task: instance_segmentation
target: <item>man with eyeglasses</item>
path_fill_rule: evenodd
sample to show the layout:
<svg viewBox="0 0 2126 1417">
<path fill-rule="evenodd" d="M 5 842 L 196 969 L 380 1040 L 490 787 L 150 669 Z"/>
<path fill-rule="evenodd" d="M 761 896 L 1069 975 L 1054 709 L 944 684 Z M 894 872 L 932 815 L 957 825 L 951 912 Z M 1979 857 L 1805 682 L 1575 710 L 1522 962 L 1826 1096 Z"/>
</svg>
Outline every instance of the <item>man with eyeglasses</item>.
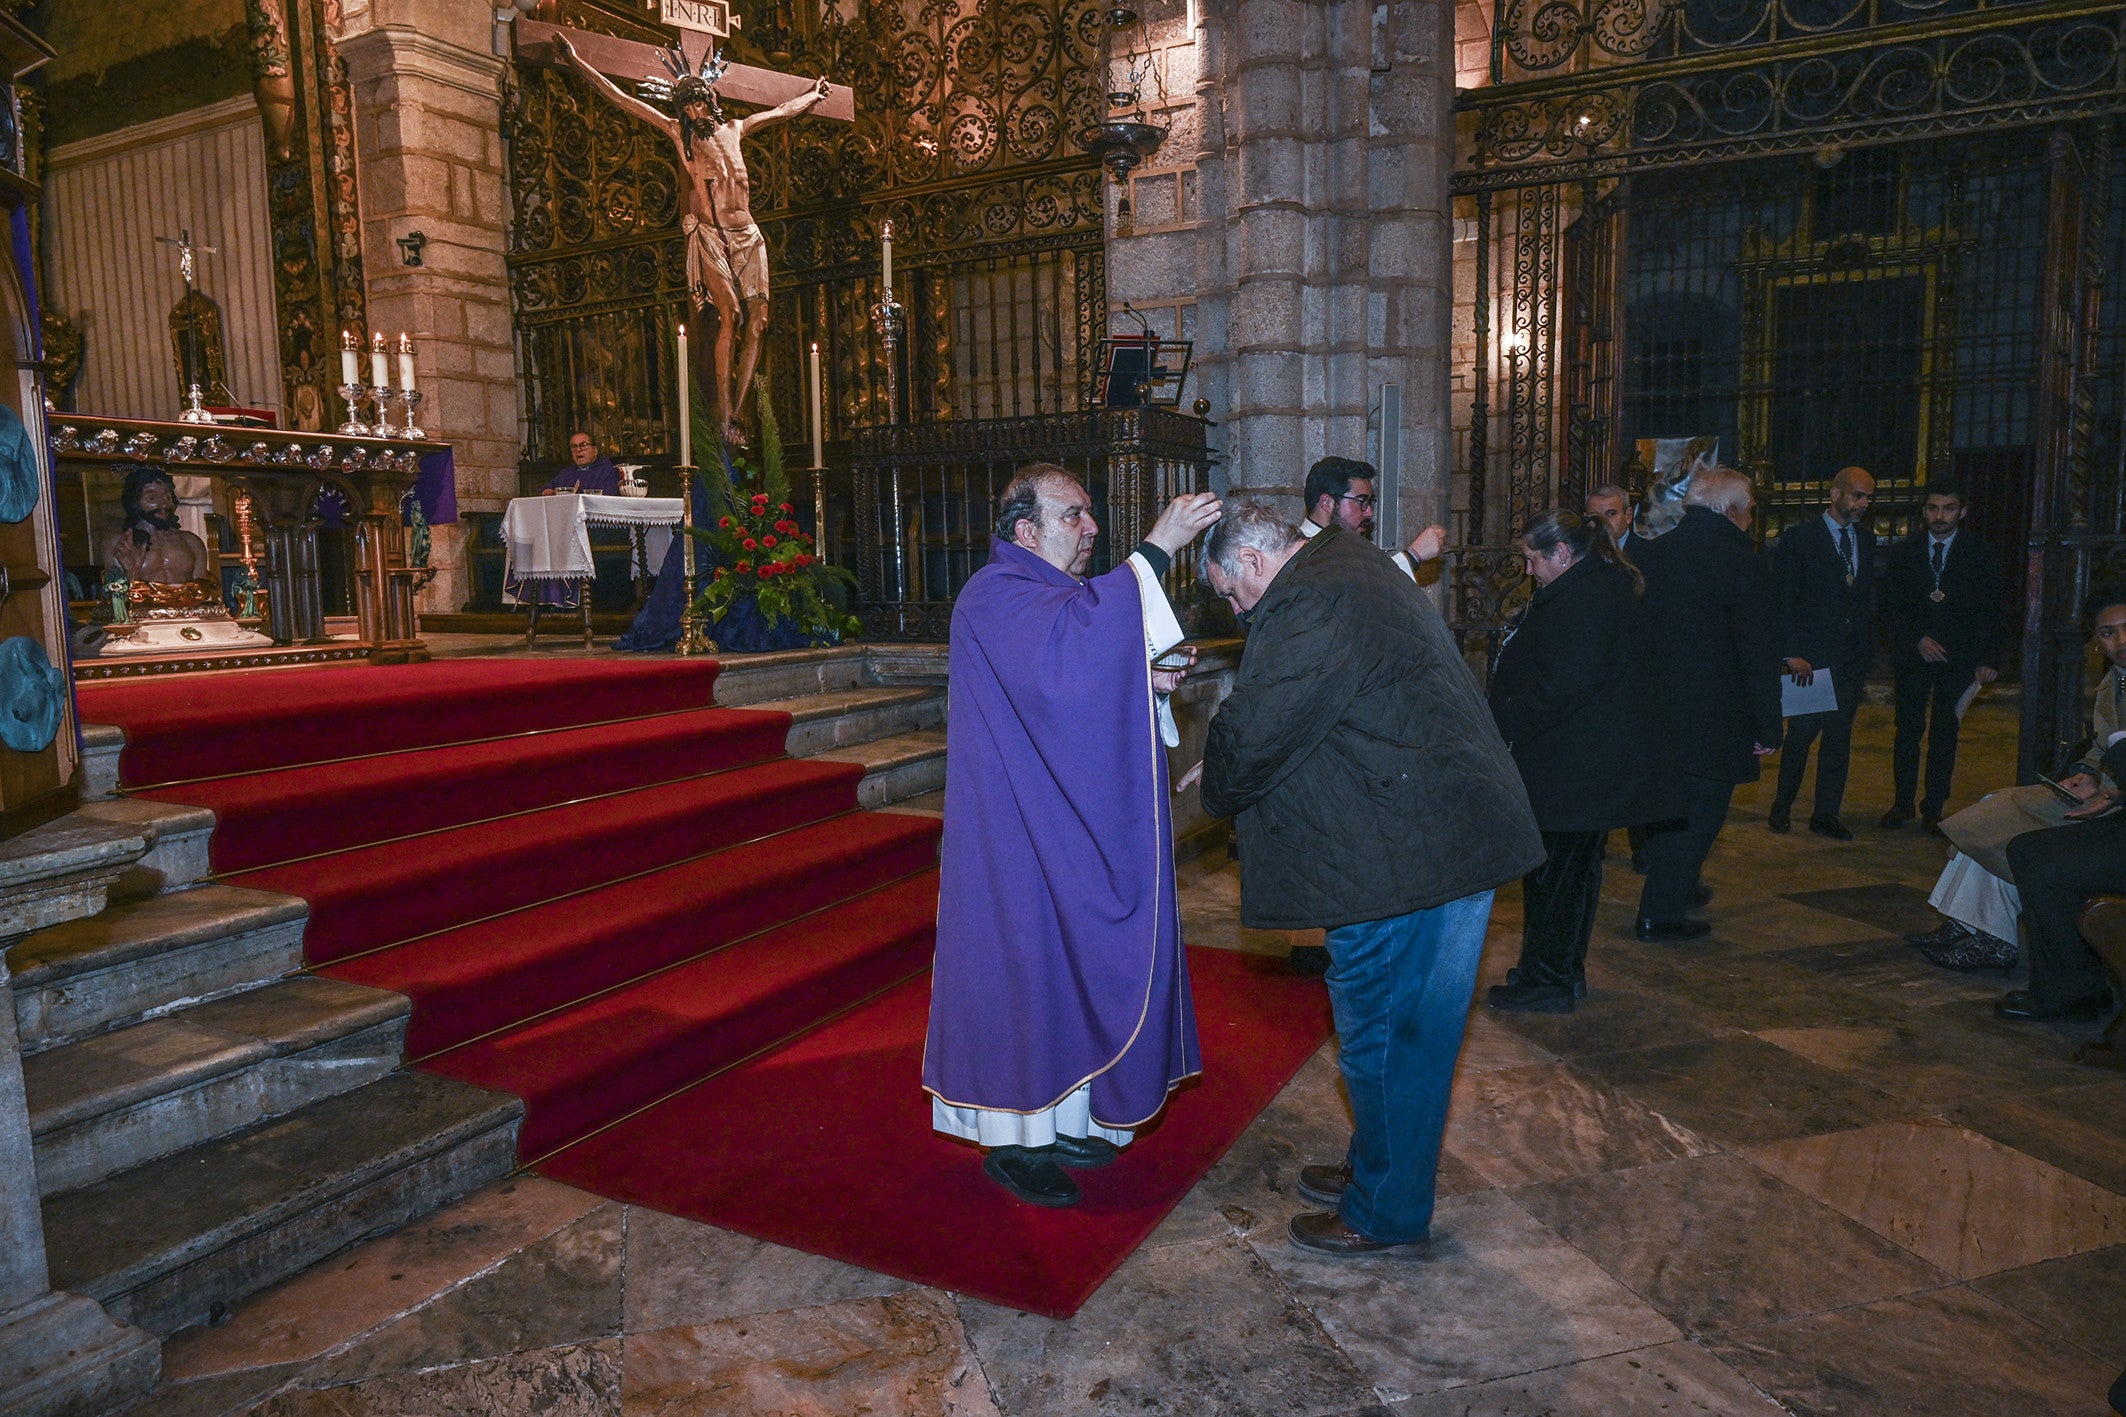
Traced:
<svg viewBox="0 0 2126 1417">
<path fill-rule="evenodd" d="M 570 438 L 569 445 L 571 462 L 557 472 L 544 490 L 544 495 L 583 493 L 620 496 L 620 477 L 617 467 L 601 453 L 591 435 L 585 431 L 575 431 Z"/>
<path fill-rule="evenodd" d="M 1377 504 L 1375 468 L 1364 461 L 1330 455 L 1315 462 L 1308 473 L 1304 494 L 1309 513 L 1298 529 L 1309 540 L 1333 526 L 1370 540 L 1375 526 L 1374 514 Z M 1404 573 L 1416 579 L 1416 565 L 1439 557 L 1444 550 L 1445 528 L 1429 525 L 1405 549 L 1390 556 Z"/>
</svg>

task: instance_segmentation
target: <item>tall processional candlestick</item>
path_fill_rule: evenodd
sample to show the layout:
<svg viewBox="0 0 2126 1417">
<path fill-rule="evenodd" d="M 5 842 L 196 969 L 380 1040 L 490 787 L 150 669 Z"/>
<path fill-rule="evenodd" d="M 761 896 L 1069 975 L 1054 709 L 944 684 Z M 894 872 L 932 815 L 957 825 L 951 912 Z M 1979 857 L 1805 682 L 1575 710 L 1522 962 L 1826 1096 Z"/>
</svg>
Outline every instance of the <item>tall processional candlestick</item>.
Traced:
<svg viewBox="0 0 2126 1417">
<path fill-rule="evenodd" d="M 880 231 L 882 254 L 882 297 L 872 310 L 873 326 L 884 350 L 889 423 L 897 425 L 902 422 L 897 353 L 904 327 L 904 311 L 894 296 L 892 280 L 893 226 L 891 220 L 881 223 Z M 895 596 L 900 597 L 907 595 L 905 531 L 904 527 L 899 463 L 897 459 L 889 474 L 889 492 L 893 525 L 891 540 L 895 575 Z"/>
<path fill-rule="evenodd" d="M 714 652 L 713 646 L 706 641 L 696 608 L 697 565 L 694 535 L 694 474 L 691 444 L 691 400 L 688 337 L 682 322 L 677 328 L 676 350 L 679 403 L 679 472 L 681 476 L 683 603 L 676 653 L 683 656 Z"/>
</svg>

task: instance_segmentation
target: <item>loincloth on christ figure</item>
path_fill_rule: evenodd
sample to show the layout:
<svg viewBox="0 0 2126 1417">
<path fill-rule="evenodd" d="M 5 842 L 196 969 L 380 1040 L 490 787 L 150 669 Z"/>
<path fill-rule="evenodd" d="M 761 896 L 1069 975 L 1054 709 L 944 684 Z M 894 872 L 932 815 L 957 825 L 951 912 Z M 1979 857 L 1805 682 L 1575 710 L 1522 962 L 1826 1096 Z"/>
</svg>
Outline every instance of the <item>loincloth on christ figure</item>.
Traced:
<svg viewBox="0 0 2126 1417">
<path fill-rule="evenodd" d="M 766 300 L 769 292 L 769 264 L 765 243 L 757 224 L 749 223 L 740 227 L 724 227 L 702 222 L 691 214 L 683 218 L 687 285 L 697 307 L 714 304 L 710 282 L 711 273 L 720 277 L 740 301 Z"/>
</svg>

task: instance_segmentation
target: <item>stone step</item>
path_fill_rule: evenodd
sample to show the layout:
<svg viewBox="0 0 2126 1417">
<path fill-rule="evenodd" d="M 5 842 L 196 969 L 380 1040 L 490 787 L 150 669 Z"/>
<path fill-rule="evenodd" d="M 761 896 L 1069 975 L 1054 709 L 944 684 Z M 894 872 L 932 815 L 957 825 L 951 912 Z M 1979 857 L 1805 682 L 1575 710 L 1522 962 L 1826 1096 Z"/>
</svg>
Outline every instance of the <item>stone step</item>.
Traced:
<svg viewBox="0 0 2126 1417">
<path fill-rule="evenodd" d="M 43 1216 L 52 1285 L 98 1299 L 117 1317 L 163 1335 L 224 1316 L 232 1305 L 356 1241 L 394 1229 L 510 1172 L 523 1105 L 516 1099 L 429 1074 L 401 1070 L 361 1088 L 43 1202 Z"/>
<path fill-rule="evenodd" d="M 302 975 L 41 1052 L 24 1060 L 23 1069 L 40 1195 L 76 1190 L 153 1160 L 243 1129 L 382 1078 L 401 1062 L 410 1003 L 403 995 L 314 976 Z"/>
<path fill-rule="evenodd" d="M 764 702 L 852 689 L 866 682 L 866 650 L 858 645 L 827 648 L 720 656 L 713 702 L 723 707 L 750 707 Z"/>
<path fill-rule="evenodd" d="M 119 758 L 125 742 L 123 730 L 115 725 L 83 724 L 81 728 L 82 755 L 81 768 L 82 802 L 106 800 L 116 795 L 119 783 Z"/>
<path fill-rule="evenodd" d="M 945 778 L 946 731 L 941 727 L 886 737 L 813 755 L 818 760 L 861 764 L 867 772 L 859 788 L 859 806 L 873 810 L 941 789 Z"/>
<path fill-rule="evenodd" d="M 163 1012 L 263 984 L 300 969 L 307 905 L 296 897 L 217 883 L 113 904 L 99 914 L 53 926 L 27 936 L 9 952 L 15 1013 L 24 1053 L 33 1054 Z"/>
<path fill-rule="evenodd" d="M 75 814 L 78 818 L 133 830 L 148 840 L 148 851 L 111 886 L 111 899 L 136 899 L 194 884 L 209 877 L 208 843 L 216 820 L 211 810 L 141 798 L 120 797 L 84 803 Z"/>
<path fill-rule="evenodd" d="M 784 750 L 793 756 L 805 757 L 882 738 L 941 727 L 947 705 L 942 688 L 915 685 L 894 687 L 862 687 L 762 702 L 748 707 L 791 713 L 793 721 Z"/>
</svg>

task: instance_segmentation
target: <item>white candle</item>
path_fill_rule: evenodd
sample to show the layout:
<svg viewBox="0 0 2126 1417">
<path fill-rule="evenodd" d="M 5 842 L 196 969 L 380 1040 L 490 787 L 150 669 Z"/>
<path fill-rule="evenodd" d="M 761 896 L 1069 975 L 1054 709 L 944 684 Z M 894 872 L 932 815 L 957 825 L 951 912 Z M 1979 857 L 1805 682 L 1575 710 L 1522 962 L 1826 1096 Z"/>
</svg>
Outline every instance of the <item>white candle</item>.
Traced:
<svg viewBox="0 0 2126 1417">
<path fill-rule="evenodd" d="M 358 358 L 356 351 L 356 338 L 351 331 L 343 330 L 341 345 L 341 369 L 343 386 L 352 386 L 360 383 Z"/>
<path fill-rule="evenodd" d="M 679 414 L 679 461 L 681 465 L 691 465 L 691 435 L 690 380 L 687 332 L 683 323 L 678 326 L 677 339 L 677 379 Z"/>
<path fill-rule="evenodd" d="M 812 467 L 823 468 L 823 413 L 821 360 L 819 343 L 812 342 L 809 351 L 809 396 L 811 425 Z"/>
<path fill-rule="evenodd" d="M 880 232 L 882 251 L 882 282 L 885 288 L 886 298 L 890 301 L 893 282 L 893 225 L 890 220 L 881 224 Z"/>
<path fill-rule="evenodd" d="M 387 352 L 385 338 L 380 332 L 372 335 L 371 356 L 371 385 L 379 390 L 389 387 Z"/>
<path fill-rule="evenodd" d="M 404 392 L 414 392 L 416 387 L 416 378 L 414 348 L 407 333 L 402 332 L 399 338 L 397 356 L 400 389 Z"/>
</svg>

